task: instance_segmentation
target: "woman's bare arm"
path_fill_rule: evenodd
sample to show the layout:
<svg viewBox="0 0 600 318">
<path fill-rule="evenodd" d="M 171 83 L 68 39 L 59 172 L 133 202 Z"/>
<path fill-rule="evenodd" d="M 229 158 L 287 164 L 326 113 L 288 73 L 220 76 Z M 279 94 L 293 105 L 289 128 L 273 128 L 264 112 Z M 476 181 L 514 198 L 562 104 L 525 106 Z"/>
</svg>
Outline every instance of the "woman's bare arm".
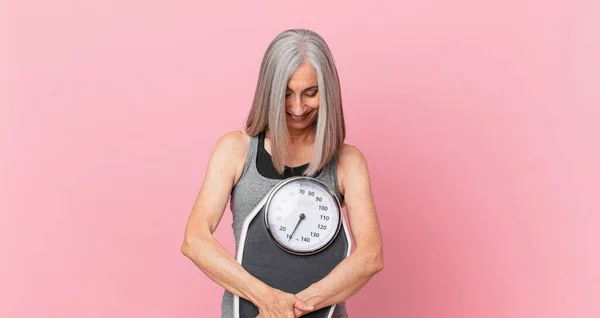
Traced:
<svg viewBox="0 0 600 318">
<path fill-rule="evenodd" d="M 240 174 L 239 170 L 240 162 L 244 160 L 247 147 L 244 143 L 244 139 L 240 132 L 231 132 L 224 135 L 217 143 L 210 156 L 204 179 L 186 225 L 184 239 L 181 248 L 182 253 L 187 257 L 212 280 L 229 291 L 254 303 L 258 302 L 262 293 L 266 292 L 267 286 L 247 272 L 222 246 L 213 236 L 226 208 L 232 188 Z"/>
<path fill-rule="evenodd" d="M 293 315 L 294 307 L 305 311 L 313 309 L 291 294 L 287 294 L 272 288 L 248 273 L 220 244 L 213 235 L 223 215 L 233 187 L 241 175 L 246 155 L 248 139 L 242 132 L 231 132 L 224 135 L 217 143 L 211 154 L 204 179 L 186 225 L 184 237 L 181 247 L 182 253 L 187 257 L 212 280 L 235 295 L 248 300 L 257 306 L 262 317 L 282 317 L 286 315 Z"/>
</svg>

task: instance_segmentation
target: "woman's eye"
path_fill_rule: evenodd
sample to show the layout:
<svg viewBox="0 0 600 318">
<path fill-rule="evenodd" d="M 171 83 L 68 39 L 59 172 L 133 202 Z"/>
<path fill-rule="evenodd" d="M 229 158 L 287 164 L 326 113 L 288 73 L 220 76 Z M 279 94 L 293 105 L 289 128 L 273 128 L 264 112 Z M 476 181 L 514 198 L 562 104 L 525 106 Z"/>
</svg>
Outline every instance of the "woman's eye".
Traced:
<svg viewBox="0 0 600 318">
<path fill-rule="evenodd" d="M 316 96 L 317 92 L 318 91 L 313 91 L 315 92 L 311 92 L 307 93 L 307 96 L 312 97 Z"/>
</svg>

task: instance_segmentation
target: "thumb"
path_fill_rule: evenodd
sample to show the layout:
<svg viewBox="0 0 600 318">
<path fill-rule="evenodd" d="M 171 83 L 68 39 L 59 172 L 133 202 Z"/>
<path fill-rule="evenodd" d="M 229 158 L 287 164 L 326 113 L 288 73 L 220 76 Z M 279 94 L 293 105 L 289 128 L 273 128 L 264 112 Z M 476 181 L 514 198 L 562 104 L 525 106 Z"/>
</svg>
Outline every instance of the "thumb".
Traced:
<svg viewBox="0 0 600 318">
<path fill-rule="evenodd" d="M 294 303 L 294 307 L 300 310 L 305 311 L 312 311 L 314 308 L 314 306 L 312 306 L 296 297 Z"/>
</svg>

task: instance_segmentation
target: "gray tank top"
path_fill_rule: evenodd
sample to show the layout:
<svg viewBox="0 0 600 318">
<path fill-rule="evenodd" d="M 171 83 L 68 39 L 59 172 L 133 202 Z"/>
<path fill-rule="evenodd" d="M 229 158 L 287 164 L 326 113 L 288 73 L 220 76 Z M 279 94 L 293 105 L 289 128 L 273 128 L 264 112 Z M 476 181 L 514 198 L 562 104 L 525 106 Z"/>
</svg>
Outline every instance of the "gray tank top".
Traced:
<svg viewBox="0 0 600 318">
<path fill-rule="evenodd" d="M 233 216 L 232 226 L 235 239 L 235 249 L 237 254 L 238 246 L 242 228 L 245 219 L 267 193 L 282 180 L 267 178 L 259 173 L 256 162 L 259 142 L 259 136 L 251 137 L 250 138 L 246 159 L 242 175 L 232 190 L 230 201 L 230 206 Z M 339 190 L 337 176 L 337 157 L 334 157 L 321 171 L 315 178 L 323 182 L 331 188 L 339 199 L 341 204 L 343 198 Z M 233 318 L 233 294 L 225 290 L 222 298 L 221 309 L 222 311 L 221 318 Z M 345 301 L 337 305 L 333 314 L 333 318 L 348 318 Z"/>
</svg>

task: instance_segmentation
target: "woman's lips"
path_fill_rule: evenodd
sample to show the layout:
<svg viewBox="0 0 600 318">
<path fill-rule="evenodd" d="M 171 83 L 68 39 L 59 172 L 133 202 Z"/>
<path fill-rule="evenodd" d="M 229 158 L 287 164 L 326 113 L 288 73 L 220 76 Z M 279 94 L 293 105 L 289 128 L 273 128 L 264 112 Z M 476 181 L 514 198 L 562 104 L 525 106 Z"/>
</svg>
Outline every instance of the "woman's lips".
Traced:
<svg viewBox="0 0 600 318">
<path fill-rule="evenodd" d="M 306 113 L 300 116 L 296 116 L 289 113 L 287 113 L 290 118 L 294 121 L 301 121 L 305 120 L 308 116 L 308 113 Z"/>
</svg>

